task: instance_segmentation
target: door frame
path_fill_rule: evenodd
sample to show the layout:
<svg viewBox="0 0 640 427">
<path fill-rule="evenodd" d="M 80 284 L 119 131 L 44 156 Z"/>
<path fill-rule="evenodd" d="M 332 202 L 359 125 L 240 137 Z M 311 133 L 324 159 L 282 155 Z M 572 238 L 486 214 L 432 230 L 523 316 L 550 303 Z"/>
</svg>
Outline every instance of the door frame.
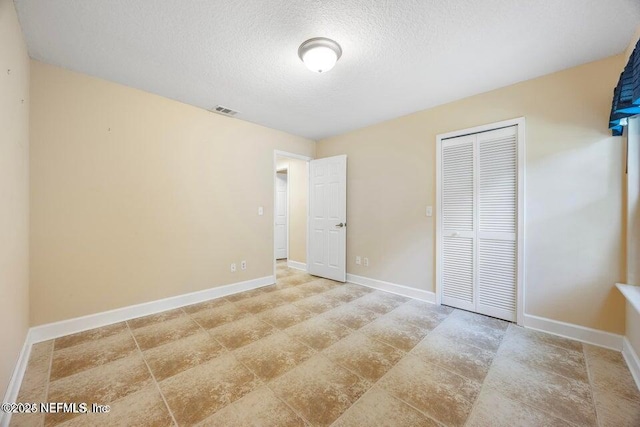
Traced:
<svg viewBox="0 0 640 427">
<path fill-rule="evenodd" d="M 287 193 L 286 208 L 286 220 L 285 229 L 286 233 L 285 237 L 286 241 L 286 254 L 287 262 L 289 259 L 289 225 L 290 227 L 289 219 L 289 215 L 290 211 L 289 207 L 290 201 L 290 190 L 289 169 L 288 165 L 284 168 L 278 170 L 276 165 L 276 205 L 277 203 L 277 173 L 284 173 L 281 171 L 286 171 L 287 179 L 286 189 Z M 274 206 L 274 223 L 275 221 L 275 217 L 277 213 L 277 206 Z M 275 228 L 274 231 L 274 259 L 276 250 L 275 245 Z"/>
<path fill-rule="evenodd" d="M 442 304 L 442 255 L 440 250 L 442 242 L 442 205 L 442 185 L 441 181 L 442 165 L 442 140 L 513 126 L 517 126 L 518 144 L 518 169 L 517 174 L 518 188 L 518 213 L 517 218 L 518 224 L 516 237 L 518 254 L 517 261 L 516 294 L 517 292 L 516 313 L 517 324 L 522 326 L 524 322 L 525 286 L 525 183 L 526 176 L 525 171 L 526 154 L 525 150 L 525 117 L 516 118 L 436 135 L 436 207 L 435 211 L 436 225 L 436 263 L 435 268 L 436 272 L 435 293 L 437 306 Z"/>
<path fill-rule="evenodd" d="M 306 162 L 306 174 L 309 179 L 309 162 L 315 158 L 295 153 L 283 151 L 275 149 L 273 154 L 272 173 L 273 178 L 272 182 L 273 186 L 273 217 L 271 222 L 272 246 L 273 278 L 276 280 L 276 270 L 277 262 L 275 256 L 276 249 L 275 246 L 275 223 L 276 209 L 277 187 L 277 160 L 278 156 L 292 159 L 301 160 Z M 306 265 L 309 259 L 309 237 L 307 234 L 306 245 Z M 307 216 L 306 221 L 307 223 L 305 229 L 308 230 L 309 222 L 309 196 L 307 199 Z M 287 199 L 287 205 L 289 205 L 289 197 L 290 183 L 289 176 L 287 176 L 287 184 L 288 188 Z M 289 244 L 287 244 L 287 262 L 289 262 Z M 289 224 L 289 216 L 290 212 L 288 210 L 287 223 L 287 228 Z M 287 230 L 287 240 L 290 232 Z"/>
</svg>

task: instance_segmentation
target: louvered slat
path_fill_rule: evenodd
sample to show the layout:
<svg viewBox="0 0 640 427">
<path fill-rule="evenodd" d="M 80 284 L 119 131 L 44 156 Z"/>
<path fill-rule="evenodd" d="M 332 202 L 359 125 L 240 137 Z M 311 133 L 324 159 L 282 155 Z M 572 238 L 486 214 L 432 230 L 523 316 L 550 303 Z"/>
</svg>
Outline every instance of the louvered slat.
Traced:
<svg viewBox="0 0 640 427">
<path fill-rule="evenodd" d="M 479 239 L 479 258 L 478 281 L 478 302 L 483 306 L 495 308 L 515 313 L 516 309 L 516 242 L 507 240 L 485 239 Z"/>
<path fill-rule="evenodd" d="M 489 135 L 485 135 L 479 143 L 479 232 L 492 232 L 515 233 L 516 229 L 517 215 L 517 148 L 515 130 L 512 136 L 491 139 Z"/>
<path fill-rule="evenodd" d="M 473 156 L 473 142 L 448 146 L 444 146 L 442 150 L 442 177 L 443 181 L 442 204 L 443 226 L 445 230 L 468 231 L 473 231 L 473 189 L 474 185 Z"/>
<path fill-rule="evenodd" d="M 473 239 L 469 238 L 453 237 L 443 237 L 443 244 L 442 262 L 443 268 L 443 296 L 457 299 L 471 303 L 473 300 Z"/>
</svg>

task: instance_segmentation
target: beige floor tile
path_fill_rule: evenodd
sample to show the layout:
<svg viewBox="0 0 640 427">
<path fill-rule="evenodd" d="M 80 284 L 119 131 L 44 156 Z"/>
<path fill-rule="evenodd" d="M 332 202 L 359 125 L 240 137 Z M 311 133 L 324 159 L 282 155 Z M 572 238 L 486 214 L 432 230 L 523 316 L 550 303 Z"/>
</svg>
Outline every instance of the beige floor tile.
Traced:
<svg viewBox="0 0 640 427">
<path fill-rule="evenodd" d="M 370 323 L 382 315 L 379 313 L 356 305 L 353 302 L 341 305 L 333 309 L 323 313 L 322 317 L 347 327 L 354 330 L 357 330 Z"/>
<path fill-rule="evenodd" d="M 273 292 L 271 293 L 264 293 L 254 297 L 249 298 L 236 302 L 235 304 L 239 309 L 255 314 L 280 306 L 288 302 L 279 297 L 278 292 Z"/>
<path fill-rule="evenodd" d="M 304 284 L 313 281 L 317 279 L 317 277 L 313 276 L 304 273 L 302 274 L 291 274 L 278 280 L 279 284 L 286 286 L 296 286 Z"/>
<path fill-rule="evenodd" d="M 280 329 L 285 329 L 315 316 L 315 314 L 306 310 L 304 310 L 291 304 L 287 304 L 270 310 L 265 311 L 257 315 L 259 319 L 268 323 Z"/>
<path fill-rule="evenodd" d="M 316 355 L 286 374 L 272 382 L 270 387 L 278 397 L 285 401 L 308 421 L 315 425 L 322 426 L 330 425 L 334 421 L 370 387 L 370 383 L 345 369 L 331 362 L 322 355 Z"/>
<path fill-rule="evenodd" d="M 344 283 L 334 287 L 325 293 L 346 303 L 352 301 L 374 291 L 370 288 L 366 287 L 349 283 Z"/>
<path fill-rule="evenodd" d="M 192 425 L 201 421 L 260 386 L 260 380 L 237 360 L 232 354 L 226 354 L 215 359 L 197 366 L 160 382 L 160 388 L 167 401 L 170 409 L 179 425 Z"/>
<path fill-rule="evenodd" d="M 465 427 L 512 427 L 516 426 L 521 427 L 572 427 L 569 423 L 537 409 L 523 403 L 512 400 L 506 395 L 488 387 L 484 387 L 481 392 Z"/>
<path fill-rule="evenodd" d="M 291 287 L 277 291 L 280 298 L 284 301 L 290 303 L 301 300 L 310 296 L 308 291 L 305 291 L 296 287 Z"/>
<path fill-rule="evenodd" d="M 379 387 L 408 403 L 430 417 L 448 426 L 463 426 L 470 413 L 474 402 L 480 390 L 481 384 L 446 370 L 438 366 L 422 362 L 415 356 L 407 355 L 377 383 Z"/>
<path fill-rule="evenodd" d="M 404 353 L 400 350 L 356 332 L 327 348 L 323 352 L 330 360 L 354 372 L 360 376 L 372 382 L 376 381 L 380 378 L 387 372 L 403 357 Z"/>
<path fill-rule="evenodd" d="M 205 329 L 211 329 L 251 316 L 248 312 L 241 310 L 232 303 L 228 303 L 218 307 L 210 309 L 199 311 L 191 315 L 194 320 Z"/>
<path fill-rule="evenodd" d="M 635 427 L 640 426 L 640 402 L 626 399 L 606 390 L 594 389 L 594 398 L 600 427 Z"/>
<path fill-rule="evenodd" d="M 324 292 L 325 289 L 321 286 L 314 285 L 307 282 L 303 284 L 296 286 L 297 293 L 302 295 L 306 298 L 314 296 Z"/>
<path fill-rule="evenodd" d="M 341 416 L 332 426 L 333 427 L 373 426 L 386 427 L 439 427 L 439 424 L 405 403 L 395 398 L 383 390 L 374 386 Z"/>
<path fill-rule="evenodd" d="M 289 328 L 283 331 L 288 335 L 300 341 L 317 350 L 321 350 L 329 346 L 352 333 L 352 331 L 346 327 L 328 320 L 322 317 L 317 316 Z"/>
<path fill-rule="evenodd" d="M 174 319 L 178 317 L 184 316 L 184 311 L 179 308 L 166 311 L 151 315 L 146 316 L 133 319 L 126 321 L 131 329 L 135 329 L 145 327 L 163 322 Z"/>
<path fill-rule="evenodd" d="M 312 292 L 315 294 L 323 293 L 333 289 L 341 285 L 341 283 L 330 280 L 314 277 L 314 280 L 304 283 L 299 286 L 301 290 Z"/>
<path fill-rule="evenodd" d="M 404 351 L 409 351 L 414 347 L 428 334 L 431 329 L 429 324 L 421 325 L 414 323 L 408 322 L 401 318 L 395 317 L 390 313 L 381 317 L 360 329 L 362 333 L 373 338 L 386 343 Z"/>
<path fill-rule="evenodd" d="M 493 360 L 495 353 L 491 351 L 485 350 L 466 344 L 465 342 L 453 339 L 438 333 L 438 327 L 413 349 L 411 353 L 422 361 L 440 366 L 450 371 L 475 381 L 482 382 L 486 376 Z"/>
<path fill-rule="evenodd" d="M 293 368 L 311 357 L 315 354 L 314 350 L 302 343 L 281 332 L 276 333 L 251 344 L 240 349 L 235 352 L 236 357 L 263 380 L 268 381 L 277 377 Z"/>
<path fill-rule="evenodd" d="M 279 399 L 275 396 L 271 390 L 263 386 L 240 399 L 232 404 L 225 407 L 200 423 L 198 427 L 240 427 L 249 426 L 272 427 L 302 427 L 308 424 Z"/>
<path fill-rule="evenodd" d="M 277 329 L 253 316 L 251 316 L 229 323 L 225 324 L 214 329 L 209 330 L 210 334 L 228 349 L 232 350 L 247 345 L 271 334 L 278 330 Z"/>
<path fill-rule="evenodd" d="M 540 369 L 535 369 L 507 357 L 503 357 L 498 353 L 486 378 L 484 385 L 500 391 L 515 400 L 526 403 L 547 413 L 581 426 L 596 426 L 596 415 L 591 392 L 589 385 L 581 381 L 574 380 Z"/>
<path fill-rule="evenodd" d="M 514 324 L 509 325 L 510 332 L 525 338 L 530 341 L 540 344 L 547 345 L 551 345 L 556 347 L 560 347 L 564 349 L 582 353 L 583 351 L 583 345 L 581 342 L 558 336 L 534 330 L 521 327 Z"/>
<path fill-rule="evenodd" d="M 340 300 L 327 294 L 319 294 L 294 302 L 293 305 L 304 310 L 318 314 L 325 312 L 344 303 Z"/>
<path fill-rule="evenodd" d="M 453 309 L 445 306 L 438 306 L 434 304 L 416 300 L 411 300 L 390 312 L 386 315 L 402 322 L 430 329 L 433 329 L 437 326 L 450 315 Z"/>
<path fill-rule="evenodd" d="M 183 307 L 183 310 L 188 314 L 194 314 L 200 311 L 218 308 L 222 306 L 226 305 L 230 302 L 224 298 L 218 298 L 214 299 L 195 304 Z"/>
<path fill-rule="evenodd" d="M 97 340 L 88 341 L 74 346 L 54 351 L 52 361 L 50 378 L 52 381 L 61 378 L 125 357 L 127 357 L 138 351 L 136 344 L 128 330 L 124 330 L 118 334 Z"/>
<path fill-rule="evenodd" d="M 455 309 L 451 307 L 443 305 L 437 305 L 433 303 L 415 299 L 411 299 L 411 300 L 404 304 L 404 306 L 416 308 L 420 311 L 425 312 L 429 312 L 433 311 L 445 316 L 445 317 L 452 313 Z"/>
<path fill-rule="evenodd" d="M 9 425 L 11 427 L 42 427 L 44 424 L 44 413 L 37 412 L 39 413 L 24 413 L 12 414 Z"/>
<path fill-rule="evenodd" d="M 409 298 L 381 291 L 375 291 L 353 301 L 352 304 L 357 307 L 361 307 L 381 314 L 385 314 L 398 307 L 410 300 Z"/>
<path fill-rule="evenodd" d="M 238 293 L 226 296 L 225 299 L 232 302 L 238 302 L 247 299 L 266 294 L 278 290 L 274 285 L 268 285 Z"/>
<path fill-rule="evenodd" d="M 147 350 L 154 347 L 192 335 L 200 331 L 201 327 L 186 314 L 181 315 L 171 318 L 167 320 L 149 324 L 145 326 L 132 330 L 134 336 L 141 350 Z"/>
<path fill-rule="evenodd" d="M 173 425 L 173 421 L 165 404 L 155 384 L 131 394 L 110 404 L 110 411 L 107 413 L 90 413 L 78 416 L 60 425 L 62 427 L 105 426 L 129 426 L 152 427 L 167 427 Z"/>
<path fill-rule="evenodd" d="M 46 389 L 49 379 L 51 358 L 54 346 L 54 340 L 47 341 L 33 344 L 30 354 L 27 366 L 20 388 L 18 395 L 17 402 L 44 402 L 46 398 Z"/>
<path fill-rule="evenodd" d="M 453 310 L 451 313 L 451 318 L 461 320 L 471 325 L 475 325 L 482 326 L 493 329 L 505 331 L 511 323 L 492 317 L 470 312 L 463 310 Z"/>
<path fill-rule="evenodd" d="M 206 332 L 202 331 L 187 337 L 144 351 L 143 355 L 157 381 L 160 381 L 215 358 L 227 351 Z"/>
<path fill-rule="evenodd" d="M 438 327 L 438 331 L 441 335 L 487 350 L 495 352 L 499 347 L 505 334 L 508 325 L 506 322 L 494 323 L 490 321 L 484 322 L 476 317 L 481 316 L 469 313 L 459 310 L 454 310 Z M 502 329 L 502 323 L 505 325 Z M 492 320 L 496 319 L 487 318 Z"/>
<path fill-rule="evenodd" d="M 109 363 L 51 382 L 49 386 L 47 401 L 52 402 L 58 402 L 77 403 L 84 402 L 90 405 L 91 403 L 107 404 L 143 389 L 153 384 L 149 371 L 140 354 L 134 355 Z M 60 422 L 73 418 L 75 414 L 56 413 L 45 415 L 45 425 L 54 425 Z"/>
<path fill-rule="evenodd" d="M 541 369 L 573 379 L 588 382 L 588 378 L 585 359 L 581 347 L 579 351 L 569 350 L 570 346 L 556 346 L 548 343 L 554 340 L 539 339 L 540 332 L 534 331 L 511 325 L 506 333 L 499 351 L 502 356 L 512 358 L 520 363 L 527 365 L 535 369 Z"/>
<path fill-rule="evenodd" d="M 118 323 L 73 334 L 54 339 L 55 343 L 54 348 L 57 350 L 73 346 L 85 342 L 105 338 L 109 336 L 117 334 L 127 329 L 127 326 L 125 322 L 120 322 Z"/>
<path fill-rule="evenodd" d="M 606 390 L 626 399 L 640 402 L 640 393 L 627 366 L 621 353 L 616 351 L 584 344 L 584 349 L 591 380 L 594 388 L 600 390 Z"/>
</svg>

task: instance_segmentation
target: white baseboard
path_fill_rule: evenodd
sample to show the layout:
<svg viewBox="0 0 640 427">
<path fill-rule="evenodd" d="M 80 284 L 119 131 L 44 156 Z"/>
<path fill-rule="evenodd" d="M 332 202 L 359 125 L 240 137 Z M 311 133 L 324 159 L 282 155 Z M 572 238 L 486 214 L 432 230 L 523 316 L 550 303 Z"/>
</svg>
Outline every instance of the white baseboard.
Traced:
<svg viewBox="0 0 640 427">
<path fill-rule="evenodd" d="M 30 328 L 29 343 L 31 344 L 83 331 L 100 327 L 119 322 L 193 304 L 261 287 L 275 283 L 274 275 L 208 289 L 149 302 L 66 320 L 42 325 Z"/>
<path fill-rule="evenodd" d="M 31 350 L 31 345 L 29 337 L 29 330 L 26 336 L 13 373 L 5 394 L 3 402 L 16 402 L 21 384 L 25 374 Z M 12 413 L 7 413 L 0 411 L 0 427 L 8 427 Z"/>
<path fill-rule="evenodd" d="M 623 336 L 616 334 L 550 319 L 527 314 L 524 314 L 524 327 L 579 341 L 586 343 L 619 351 L 623 349 Z"/>
<path fill-rule="evenodd" d="M 623 342 L 622 354 L 633 377 L 639 390 L 640 388 L 640 359 L 638 355 L 627 338 L 628 337 L 624 337 Z"/>
<path fill-rule="evenodd" d="M 301 262 L 289 260 L 287 262 L 287 266 L 290 268 L 292 268 L 304 271 L 306 272 L 307 270 L 307 264 Z"/>
<path fill-rule="evenodd" d="M 348 282 L 396 294 L 432 303 L 436 303 L 435 293 L 410 287 L 356 275 L 347 273 L 346 276 Z"/>
</svg>

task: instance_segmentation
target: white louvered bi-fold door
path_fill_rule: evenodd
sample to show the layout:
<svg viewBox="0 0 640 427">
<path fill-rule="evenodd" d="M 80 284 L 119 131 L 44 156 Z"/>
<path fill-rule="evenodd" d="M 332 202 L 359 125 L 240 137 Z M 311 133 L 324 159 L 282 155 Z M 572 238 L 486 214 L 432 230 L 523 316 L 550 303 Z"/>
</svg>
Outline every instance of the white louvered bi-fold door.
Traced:
<svg viewBox="0 0 640 427">
<path fill-rule="evenodd" d="M 442 170 L 441 185 L 442 232 L 441 265 L 442 303 L 511 321 L 516 321 L 517 294 L 518 166 L 517 126 L 489 131 L 442 141 Z"/>
<path fill-rule="evenodd" d="M 475 278 L 475 271 L 474 249 L 475 245 L 474 214 L 474 154 L 475 136 L 471 135 L 443 141 L 442 146 L 442 224 L 443 228 L 442 239 L 442 303 L 468 310 L 475 310 L 474 286 Z"/>
</svg>

